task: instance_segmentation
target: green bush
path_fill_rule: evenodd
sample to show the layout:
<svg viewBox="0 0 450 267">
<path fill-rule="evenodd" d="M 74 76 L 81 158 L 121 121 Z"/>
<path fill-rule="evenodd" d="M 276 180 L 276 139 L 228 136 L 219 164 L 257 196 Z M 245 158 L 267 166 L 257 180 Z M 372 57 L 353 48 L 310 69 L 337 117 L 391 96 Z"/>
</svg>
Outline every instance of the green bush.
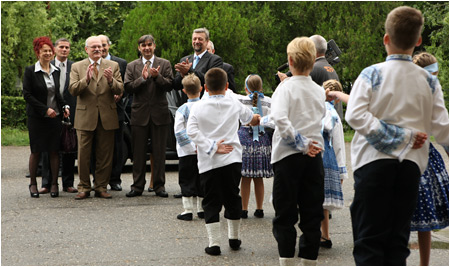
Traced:
<svg viewBox="0 0 450 267">
<path fill-rule="evenodd" d="M 1 98 L 1 119 L 2 127 L 8 126 L 15 128 L 26 129 L 26 122 L 27 118 L 26 111 L 26 103 L 23 97 L 3 96 Z"/>
</svg>

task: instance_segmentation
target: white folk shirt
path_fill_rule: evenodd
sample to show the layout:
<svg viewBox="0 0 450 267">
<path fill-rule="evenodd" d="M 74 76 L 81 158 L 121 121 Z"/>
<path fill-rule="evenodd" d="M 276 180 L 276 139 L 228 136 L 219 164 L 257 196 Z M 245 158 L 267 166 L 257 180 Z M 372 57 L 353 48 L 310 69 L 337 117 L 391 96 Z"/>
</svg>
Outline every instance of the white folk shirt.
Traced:
<svg viewBox="0 0 450 267">
<path fill-rule="evenodd" d="M 271 114 L 261 119 L 261 125 L 270 127 L 273 120 L 275 128 L 272 143 L 272 156 L 271 163 L 273 164 L 292 154 L 299 153 L 307 154 L 309 146 L 313 140 L 318 142 L 317 146 L 323 149 L 323 138 L 321 134 L 322 120 L 326 112 L 325 103 L 325 93 L 324 89 L 311 80 L 311 76 L 294 76 L 284 79 L 277 88 L 272 96 Z"/>
<path fill-rule="evenodd" d="M 267 116 L 269 113 L 270 115 L 271 102 L 271 98 L 267 96 L 264 96 L 264 98 L 260 98 L 263 115 L 261 116 Z M 253 106 L 253 102 L 249 95 L 245 96 L 243 95 L 235 94 L 235 98 L 248 108 L 251 110 L 252 110 Z M 231 91 L 232 92 L 231 90 L 227 90 L 227 91 Z"/>
<path fill-rule="evenodd" d="M 192 141 L 187 134 L 186 129 L 191 107 L 201 99 L 195 98 L 193 99 L 188 99 L 188 102 L 179 107 L 176 112 L 175 116 L 174 129 L 176 140 L 176 146 L 178 157 L 181 157 L 191 155 L 196 155 L 196 146 Z"/>
<path fill-rule="evenodd" d="M 373 65 L 363 70 L 355 82 L 349 98 L 345 119 L 356 132 L 351 145 L 351 156 L 352 166 L 354 171 L 367 164 L 380 159 L 398 159 L 400 162 L 405 159 L 415 162 L 422 172 L 426 169 L 429 152 L 429 143 L 428 139 L 421 149 L 412 149 L 415 134 L 419 131 L 435 137 L 436 141 L 448 150 L 449 136 L 449 122 L 448 113 L 445 107 L 441 87 L 437 78 L 412 62 L 410 55 L 389 55 L 384 62 Z"/>
<path fill-rule="evenodd" d="M 197 151 L 199 174 L 234 163 L 238 163 L 242 162 L 242 149 L 238 135 L 239 119 L 243 125 L 250 123 L 253 117 L 253 112 L 232 97 L 225 97 L 225 95 L 212 95 L 207 98 L 197 102 L 191 109 L 187 125 L 187 134 L 197 146 Z M 232 145 L 234 149 L 229 154 L 220 154 L 216 153 L 218 148 L 217 143 L 222 140 L 225 140 L 224 144 Z"/>
</svg>

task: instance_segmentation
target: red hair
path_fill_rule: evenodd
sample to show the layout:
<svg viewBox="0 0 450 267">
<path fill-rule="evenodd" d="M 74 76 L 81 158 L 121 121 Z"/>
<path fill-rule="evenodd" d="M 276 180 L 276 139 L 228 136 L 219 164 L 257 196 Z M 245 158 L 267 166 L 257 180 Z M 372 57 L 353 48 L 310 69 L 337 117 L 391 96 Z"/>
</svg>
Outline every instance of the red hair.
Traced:
<svg viewBox="0 0 450 267">
<path fill-rule="evenodd" d="M 52 42 L 50 38 L 46 36 L 40 36 L 42 37 L 38 37 L 33 40 L 33 48 L 35 53 L 38 58 L 39 56 L 39 52 L 43 45 L 48 45 L 52 49 L 53 55 L 55 52 L 54 47 Z"/>
</svg>

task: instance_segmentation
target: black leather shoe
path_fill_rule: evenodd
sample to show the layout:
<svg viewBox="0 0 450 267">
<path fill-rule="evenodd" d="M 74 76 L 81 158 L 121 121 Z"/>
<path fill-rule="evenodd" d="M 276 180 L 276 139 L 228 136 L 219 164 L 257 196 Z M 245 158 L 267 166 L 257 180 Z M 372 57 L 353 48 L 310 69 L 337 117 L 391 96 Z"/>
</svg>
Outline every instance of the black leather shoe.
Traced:
<svg viewBox="0 0 450 267">
<path fill-rule="evenodd" d="M 262 218 L 264 217 L 264 213 L 262 209 L 256 209 L 254 213 L 254 216 L 258 218 Z"/>
<path fill-rule="evenodd" d="M 132 197 L 141 196 L 142 194 L 142 192 L 138 192 L 134 190 L 132 190 L 126 194 L 126 197 Z"/>
<path fill-rule="evenodd" d="M 122 191 L 122 188 L 120 184 L 111 184 L 110 186 L 111 190 L 116 191 Z"/>
<path fill-rule="evenodd" d="M 198 212 L 197 215 L 199 218 L 204 219 L 204 212 Z"/>
<path fill-rule="evenodd" d="M 193 214 L 191 213 L 187 213 L 185 214 L 181 214 L 177 215 L 177 219 L 182 220 L 188 221 L 192 221 L 193 217 Z"/>
<path fill-rule="evenodd" d="M 156 195 L 160 197 L 167 198 L 168 197 L 168 193 L 166 191 L 162 190 L 163 191 L 155 192 Z"/>
<path fill-rule="evenodd" d="M 236 239 L 229 239 L 229 245 L 232 250 L 239 250 L 242 242 L 240 241 L 242 240 Z"/>
<path fill-rule="evenodd" d="M 248 218 L 248 211 L 246 210 L 242 210 L 241 214 L 241 218 L 246 219 Z"/>
<path fill-rule="evenodd" d="M 332 248 L 332 244 L 331 240 L 327 239 L 323 237 L 321 237 L 320 243 L 320 247 L 328 248 Z"/>
<path fill-rule="evenodd" d="M 36 186 L 36 191 L 37 189 L 37 184 L 30 184 L 29 186 L 30 196 L 33 198 L 39 198 L 39 193 L 38 191 L 34 192 L 31 191 L 31 187 L 34 186 Z"/>
<path fill-rule="evenodd" d="M 176 198 L 182 198 L 182 193 L 181 192 L 173 195 L 175 199 Z"/>
<path fill-rule="evenodd" d="M 148 192 L 154 192 L 154 189 L 150 187 L 148 188 Z"/>
<path fill-rule="evenodd" d="M 211 247 L 207 247 L 205 248 L 205 252 L 210 255 L 216 256 L 221 254 L 221 251 L 219 246 L 213 246 Z"/>
</svg>

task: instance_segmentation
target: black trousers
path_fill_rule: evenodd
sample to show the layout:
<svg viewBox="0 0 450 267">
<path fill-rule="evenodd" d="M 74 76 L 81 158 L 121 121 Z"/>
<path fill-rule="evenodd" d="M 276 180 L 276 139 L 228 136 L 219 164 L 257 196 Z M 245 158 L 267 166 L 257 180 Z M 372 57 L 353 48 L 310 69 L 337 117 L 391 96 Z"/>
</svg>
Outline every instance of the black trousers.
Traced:
<svg viewBox="0 0 450 267">
<path fill-rule="evenodd" d="M 224 167 L 216 168 L 204 173 L 200 174 L 200 181 L 202 189 L 205 195 L 202 204 L 205 215 L 205 223 L 207 224 L 219 222 L 219 214 L 223 205 L 225 208 L 224 218 L 235 220 L 240 219 L 242 208 L 241 198 L 239 192 L 240 191 L 239 187 L 241 176 L 241 163 L 233 163 Z"/>
<path fill-rule="evenodd" d="M 183 197 L 191 197 L 195 196 L 204 197 L 204 195 L 202 192 L 200 184 L 200 177 L 197 162 L 198 164 L 197 155 L 187 155 L 179 158 L 179 183 L 181 191 Z"/>
<path fill-rule="evenodd" d="M 416 207 L 419 179 L 421 174 L 418 166 L 414 162 L 406 160 L 400 163 L 397 159 L 382 159 L 370 163 L 354 171 L 354 183 L 355 194 L 353 202 L 350 207 L 354 242 L 353 254 L 356 265 L 373 265 L 377 266 L 406 265 L 406 259 L 410 253 L 408 246 L 411 219 Z"/>
<path fill-rule="evenodd" d="M 275 211 L 275 217 L 273 220 L 273 233 L 278 245 L 279 256 L 284 257 L 291 258 L 295 256 L 295 250 L 297 234 L 295 224 L 300 220 L 299 227 L 302 232 L 299 242 L 299 257 L 312 260 L 317 260 L 321 234 L 320 228 L 323 217 L 324 185 L 324 172 L 322 159 L 320 154 L 313 158 L 302 154 L 298 153 L 286 157 L 273 165 L 274 174 L 273 193 L 273 204 Z"/>
</svg>

